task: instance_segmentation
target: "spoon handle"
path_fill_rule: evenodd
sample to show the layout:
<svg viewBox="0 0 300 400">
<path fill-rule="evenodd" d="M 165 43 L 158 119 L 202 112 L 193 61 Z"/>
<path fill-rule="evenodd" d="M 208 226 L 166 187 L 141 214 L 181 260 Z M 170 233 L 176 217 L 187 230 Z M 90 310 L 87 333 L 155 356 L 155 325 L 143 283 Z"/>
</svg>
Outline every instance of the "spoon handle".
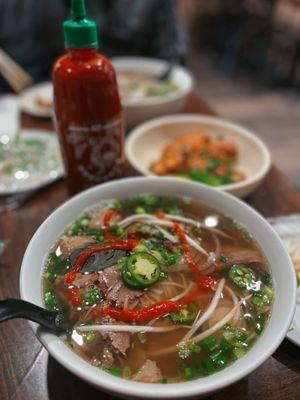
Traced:
<svg viewBox="0 0 300 400">
<path fill-rule="evenodd" d="M 49 311 L 33 304 L 22 300 L 16 299 L 7 299 L 5 300 L 0 300 L 0 323 L 14 318 L 23 318 L 37 323 L 44 327 L 53 331 L 65 331 L 65 328 L 61 326 L 60 321 L 60 312 Z"/>
<path fill-rule="evenodd" d="M 173 58 L 168 64 L 165 70 L 158 76 L 158 80 L 163 82 L 169 79 L 172 71 L 174 67 L 178 62 L 177 58 Z"/>
</svg>

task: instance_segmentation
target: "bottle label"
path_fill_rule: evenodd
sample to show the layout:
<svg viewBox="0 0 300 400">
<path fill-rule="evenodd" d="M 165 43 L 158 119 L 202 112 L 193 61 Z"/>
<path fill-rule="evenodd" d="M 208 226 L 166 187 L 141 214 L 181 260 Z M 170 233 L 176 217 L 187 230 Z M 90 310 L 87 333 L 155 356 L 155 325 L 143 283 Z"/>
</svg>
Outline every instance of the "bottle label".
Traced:
<svg viewBox="0 0 300 400">
<path fill-rule="evenodd" d="M 100 122 L 93 124 L 86 124 L 70 123 L 68 127 L 67 132 L 63 139 L 64 143 L 63 147 L 67 148 L 66 160 L 66 166 L 69 173 L 76 179 L 75 175 L 79 175 L 82 181 L 86 181 L 92 184 L 101 182 L 116 178 L 121 176 L 124 164 L 123 145 L 123 125 L 122 114 L 106 122 Z"/>
</svg>

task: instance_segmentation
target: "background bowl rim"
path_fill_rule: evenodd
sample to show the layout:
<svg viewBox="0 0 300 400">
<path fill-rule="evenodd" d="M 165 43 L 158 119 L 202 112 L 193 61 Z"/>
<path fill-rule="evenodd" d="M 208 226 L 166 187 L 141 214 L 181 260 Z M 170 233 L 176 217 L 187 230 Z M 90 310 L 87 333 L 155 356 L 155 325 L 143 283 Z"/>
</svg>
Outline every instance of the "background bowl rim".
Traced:
<svg viewBox="0 0 300 400">
<path fill-rule="evenodd" d="M 140 168 L 139 164 L 135 157 L 132 149 L 133 143 L 145 134 L 145 132 L 153 128 L 160 127 L 176 122 L 196 122 L 222 126 L 232 130 L 237 131 L 239 135 L 246 137 L 254 143 L 260 151 L 263 158 L 263 162 L 259 170 L 252 176 L 242 181 L 234 183 L 217 186 L 216 189 L 228 191 L 233 190 L 243 189 L 262 180 L 267 174 L 271 168 L 272 160 L 270 152 L 264 141 L 260 138 L 252 131 L 235 122 L 215 116 L 200 115 L 198 114 L 181 113 L 179 114 L 169 115 L 153 118 L 140 124 L 132 129 L 130 131 L 125 141 L 125 151 L 126 157 L 136 170 L 146 176 L 155 177 L 161 179 L 162 177 L 151 172 L 148 167 L 144 168 Z M 185 179 L 168 176 L 168 178 L 184 180 Z"/>
<path fill-rule="evenodd" d="M 138 102 L 134 100 L 121 100 L 123 106 L 127 108 L 135 107 L 140 108 L 166 104 L 180 100 L 186 97 L 191 91 L 194 85 L 194 80 L 193 75 L 189 72 L 187 68 L 177 63 L 174 67 L 174 72 L 176 70 L 185 75 L 186 80 L 187 78 L 187 83 L 186 87 L 178 86 L 178 90 L 174 91 L 174 93 L 169 95 L 166 97 L 150 99 L 139 100 Z M 156 58 L 146 57 L 130 56 L 111 57 L 111 61 L 117 73 L 119 67 L 120 69 L 122 63 L 134 64 L 155 64 L 162 67 L 167 65 L 168 61 Z"/>
</svg>

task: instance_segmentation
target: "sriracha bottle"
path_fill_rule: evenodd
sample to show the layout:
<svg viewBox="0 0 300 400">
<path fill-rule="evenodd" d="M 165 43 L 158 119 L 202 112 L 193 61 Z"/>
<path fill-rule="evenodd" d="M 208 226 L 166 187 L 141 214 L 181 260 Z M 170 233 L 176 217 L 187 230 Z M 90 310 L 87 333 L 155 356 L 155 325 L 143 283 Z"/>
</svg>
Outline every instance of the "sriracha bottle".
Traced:
<svg viewBox="0 0 300 400">
<path fill-rule="evenodd" d="M 123 139 L 124 135 L 121 105 L 116 80 L 115 71 L 108 59 L 98 52 L 97 26 L 94 22 L 86 19 L 86 12 L 84 0 L 72 0 L 71 11 L 71 19 L 63 23 L 64 34 L 67 53 L 57 60 L 53 69 L 55 123 L 57 129 L 67 176 L 69 191 L 73 194 L 98 183 L 117 178 L 121 176 L 123 167 Z"/>
</svg>

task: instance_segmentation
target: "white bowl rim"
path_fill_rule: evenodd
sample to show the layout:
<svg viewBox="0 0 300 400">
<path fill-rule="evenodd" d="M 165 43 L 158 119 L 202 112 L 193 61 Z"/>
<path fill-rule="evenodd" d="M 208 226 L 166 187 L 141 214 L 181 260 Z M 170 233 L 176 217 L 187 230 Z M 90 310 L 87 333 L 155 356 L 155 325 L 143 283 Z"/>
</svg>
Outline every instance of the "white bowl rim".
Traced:
<svg viewBox="0 0 300 400">
<path fill-rule="evenodd" d="M 242 189 L 263 179 L 271 168 L 271 155 L 266 145 L 261 139 L 248 129 L 240 125 L 222 118 L 211 116 L 195 114 L 183 114 L 168 115 L 151 119 L 137 126 L 130 131 L 125 141 L 125 153 L 127 158 L 134 168 L 146 176 L 155 177 L 161 179 L 161 177 L 149 171 L 149 168 L 140 168 L 139 164 L 136 160 L 132 149 L 134 141 L 143 136 L 145 132 L 152 128 L 161 127 L 175 122 L 196 122 L 208 124 L 215 126 L 224 127 L 236 131 L 241 135 L 247 138 L 256 144 L 260 151 L 263 157 L 263 163 L 257 173 L 250 177 L 242 181 L 234 183 L 217 186 L 216 189 L 229 191 L 233 190 Z M 171 179 L 179 179 L 176 177 L 168 176 L 167 177 Z"/>
<path fill-rule="evenodd" d="M 123 397 L 152 399 L 157 397 L 157 389 L 162 399 L 188 398 L 211 393 L 228 386 L 246 376 L 268 359 L 281 343 L 284 338 L 292 320 L 296 303 L 296 279 L 294 270 L 289 257 L 280 239 L 274 230 L 262 216 L 250 206 L 228 193 L 216 190 L 210 187 L 200 184 L 202 191 L 207 192 L 214 191 L 214 195 L 231 201 L 233 210 L 235 205 L 250 215 L 263 225 L 268 234 L 275 243 L 276 252 L 284 259 L 287 267 L 286 275 L 292 281 L 288 299 L 290 306 L 281 319 L 281 329 L 273 332 L 273 342 L 269 343 L 269 347 L 265 346 L 264 351 L 260 353 L 252 364 L 248 363 L 244 369 L 240 369 L 234 374 L 222 373 L 230 370 L 231 366 L 208 377 L 186 382 L 167 384 L 152 384 L 129 381 L 115 377 L 92 366 L 77 356 L 74 365 L 68 357 L 64 357 L 59 351 L 62 344 L 60 339 L 53 334 L 44 332 L 38 329 L 35 323 L 30 324 L 37 337 L 55 360 L 79 377 L 102 390 L 116 393 Z M 60 206 L 42 223 L 33 236 L 25 252 L 20 273 L 20 293 L 22 299 L 27 300 L 28 288 L 27 278 L 31 263 L 31 253 L 33 252 L 35 240 L 68 208 L 74 203 L 80 203 L 80 199 L 87 198 L 91 195 L 111 186 L 120 186 L 124 189 L 129 183 L 144 184 L 151 188 L 151 184 L 155 185 L 159 182 L 163 186 L 175 181 L 168 178 L 161 178 L 158 182 L 157 178 L 134 177 L 114 181 L 93 187 L 71 198 Z M 195 190 L 200 188 L 198 183 L 177 179 L 178 185 L 194 187 Z M 72 354 L 76 354 L 70 349 L 70 359 Z M 268 325 L 263 333 L 268 332 Z M 91 372 L 91 368 L 96 371 Z"/>
<path fill-rule="evenodd" d="M 179 100 L 187 96 L 191 91 L 194 84 L 194 79 L 191 73 L 184 67 L 176 63 L 173 68 L 181 73 L 184 74 L 188 82 L 186 88 L 183 88 L 179 83 L 178 89 L 169 95 L 165 97 L 159 98 L 154 98 L 138 100 L 138 102 L 135 100 L 121 100 L 123 107 L 135 107 L 139 108 L 156 105 L 160 105 L 168 103 Z M 161 66 L 167 65 L 168 61 L 162 59 L 146 57 L 125 56 L 123 57 L 114 57 L 110 59 L 116 71 L 120 68 L 123 68 L 123 64 L 148 64 L 148 66 L 152 65 Z M 130 66 L 124 66 L 124 70 Z"/>
</svg>

